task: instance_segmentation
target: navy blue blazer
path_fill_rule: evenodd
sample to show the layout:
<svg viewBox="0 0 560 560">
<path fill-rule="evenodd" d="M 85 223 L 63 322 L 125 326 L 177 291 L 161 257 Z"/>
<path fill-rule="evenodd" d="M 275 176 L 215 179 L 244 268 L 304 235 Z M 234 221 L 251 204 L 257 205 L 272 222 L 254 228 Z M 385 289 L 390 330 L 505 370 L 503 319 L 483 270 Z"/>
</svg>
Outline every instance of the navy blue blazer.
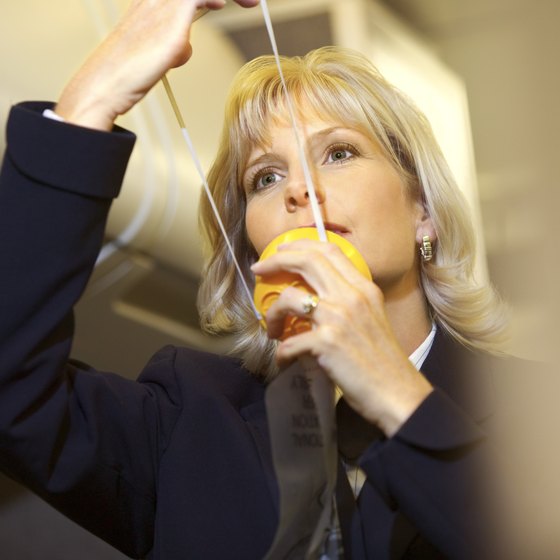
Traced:
<svg viewBox="0 0 560 560">
<path fill-rule="evenodd" d="M 248 560 L 262 558 L 273 540 L 278 517 L 277 490 L 271 459 L 264 402 L 265 384 L 245 370 L 237 360 L 183 348 L 165 347 L 151 359 L 136 382 L 68 360 L 73 332 L 72 308 L 84 290 L 100 247 L 111 200 L 118 194 L 135 136 L 119 128 L 107 134 L 45 119 L 40 114 L 46 103 L 26 103 L 13 108 L 7 127 L 7 148 L 0 177 L 0 468 L 77 522 L 130 556 L 169 560 L 190 558 Z M 422 370 L 436 388 L 393 438 L 374 438 L 360 459 L 367 480 L 347 529 L 347 556 L 354 558 L 481 558 L 483 515 L 478 473 L 487 439 L 480 425 L 491 412 L 487 402 L 476 397 L 472 388 L 489 379 L 490 358 L 475 356 L 439 332 Z"/>
</svg>

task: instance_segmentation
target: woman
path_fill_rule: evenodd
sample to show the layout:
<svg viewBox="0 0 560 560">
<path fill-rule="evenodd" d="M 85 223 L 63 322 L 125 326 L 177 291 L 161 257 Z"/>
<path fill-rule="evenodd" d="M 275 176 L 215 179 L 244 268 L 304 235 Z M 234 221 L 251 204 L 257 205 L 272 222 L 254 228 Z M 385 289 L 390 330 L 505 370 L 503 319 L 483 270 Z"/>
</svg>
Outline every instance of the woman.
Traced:
<svg viewBox="0 0 560 560">
<path fill-rule="evenodd" d="M 424 118 L 358 55 L 329 48 L 284 63 L 326 225 L 352 242 L 364 256 L 375 281 L 366 281 L 334 245 L 308 240 L 293 242 L 265 261 L 254 264 L 269 240 L 286 230 L 314 224 L 282 92 L 271 59 L 260 59 L 243 68 L 231 90 L 221 147 L 208 179 L 244 269 L 265 277 L 282 270 L 300 274 L 319 295 L 313 310 L 304 291 L 287 288 L 266 314 L 267 333 L 252 315 L 207 205 L 203 203 L 202 223 L 212 250 L 199 300 L 206 328 L 239 334 L 238 358 L 221 357 L 169 346 L 154 356 L 135 383 L 68 360 L 72 334 L 72 307 L 83 291 L 98 252 L 111 199 L 117 194 L 134 138 L 113 121 L 139 101 L 168 69 L 190 58 L 189 29 L 196 7 L 220 8 L 222 2 L 135 0 L 121 22 L 72 79 L 52 112 L 43 117 L 44 103 L 14 107 L 8 126 L 8 146 L 0 180 L 0 227 L 2 275 L 0 392 L 0 466 L 80 524 L 134 558 L 264 558 L 278 524 L 278 491 L 272 468 L 264 401 L 265 383 L 277 374 L 277 368 L 310 353 L 344 396 L 340 409 L 341 448 L 349 477 L 339 477 L 337 496 L 345 558 L 390 558 L 480 557 L 489 553 L 485 509 L 479 485 L 486 438 L 480 426 L 490 410 L 472 395 L 484 385 L 493 361 L 485 350 L 492 349 L 500 326 L 491 289 L 475 287 L 472 279 L 473 241 L 460 198 Z M 315 328 L 277 343 L 287 314 L 309 318 Z M 349 431 L 365 441 L 357 453 L 344 450 Z M 348 479 L 360 500 L 348 505 Z M 254 6 L 257 0 L 236 0 L 241 6 Z"/>
</svg>

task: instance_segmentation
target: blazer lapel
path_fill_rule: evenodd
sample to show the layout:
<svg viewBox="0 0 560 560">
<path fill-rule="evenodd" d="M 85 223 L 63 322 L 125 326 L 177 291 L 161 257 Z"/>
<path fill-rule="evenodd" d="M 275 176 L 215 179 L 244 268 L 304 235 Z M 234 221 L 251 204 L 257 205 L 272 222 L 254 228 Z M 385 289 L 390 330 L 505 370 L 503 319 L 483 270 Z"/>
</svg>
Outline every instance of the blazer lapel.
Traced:
<svg viewBox="0 0 560 560">
<path fill-rule="evenodd" d="M 435 386 L 442 390 L 468 414 L 475 422 L 480 422 L 491 415 L 495 400 L 495 392 L 492 373 L 495 368 L 494 359 L 489 355 L 470 350 L 453 339 L 438 326 L 432 347 L 424 363 L 420 369 L 429 381 Z"/>
</svg>

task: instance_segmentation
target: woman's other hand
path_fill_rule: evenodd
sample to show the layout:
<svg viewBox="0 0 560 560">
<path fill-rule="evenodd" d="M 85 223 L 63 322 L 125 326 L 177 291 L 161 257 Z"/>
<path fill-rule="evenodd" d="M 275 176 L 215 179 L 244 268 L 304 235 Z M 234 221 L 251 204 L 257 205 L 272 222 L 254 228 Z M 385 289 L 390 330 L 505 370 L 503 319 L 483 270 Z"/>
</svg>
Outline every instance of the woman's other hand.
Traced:
<svg viewBox="0 0 560 560">
<path fill-rule="evenodd" d="M 115 119 L 129 110 L 144 97 L 169 69 L 186 63 L 191 56 L 190 33 L 191 25 L 196 12 L 199 8 L 221 9 L 226 3 L 222 0 L 133 0 L 123 17 L 72 78 L 64 90 L 56 106 L 56 112 L 68 122 L 102 130 L 110 130 Z M 246 7 L 256 6 L 260 0 L 234 0 L 240 5 Z"/>
<path fill-rule="evenodd" d="M 365 279 L 335 245 L 308 240 L 302 240 L 281 247 L 277 253 L 253 266 L 253 272 L 264 276 L 284 270 L 300 274 L 317 293 L 320 302 L 308 317 L 312 321 L 313 329 L 286 339 L 279 343 L 276 357 L 280 364 L 286 364 L 302 355 L 311 354 L 335 384 L 341 388 L 348 403 L 367 420 L 380 426 L 387 436 L 393 435 L 416 409 L 432 390 L 430 383 L 410 362 L 389 321 L 383 294 L 377 285 Z M 284 326 L 284 320 L 287 315 L 305 316 L 303 303 L 307 293 L 292 287 L 285 290 L 270 308 L 266 317 L 268 333 L 271 338 L 281 338 Z M 430 331 L 418 333 L 416 345 L 420 344 Z"/>
</svg>

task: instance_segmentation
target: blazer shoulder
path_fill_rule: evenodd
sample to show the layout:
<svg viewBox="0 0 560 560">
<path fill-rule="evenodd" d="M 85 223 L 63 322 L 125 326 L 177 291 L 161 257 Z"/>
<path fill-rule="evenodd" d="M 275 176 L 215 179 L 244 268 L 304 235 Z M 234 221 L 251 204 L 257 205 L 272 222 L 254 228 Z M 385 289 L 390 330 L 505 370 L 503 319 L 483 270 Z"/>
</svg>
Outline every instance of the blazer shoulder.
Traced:
<svg viewBox="0 0 560 560">
<path fill-rule="evenodd" d="M 244 368 L 240 360 L 234 357 L 185 347 L 179 347 L 170 345 L 163 348 L 154 355 L 139 378 L 140 382 L 161 382 L 175 384 L 180 388 L 180 392 L 192 400 L 195 396 L 209 398 L 225 398 L 240 408 L 256 400 L 263 398 L 265 386 L 263 381 Z"/>
</svg>

